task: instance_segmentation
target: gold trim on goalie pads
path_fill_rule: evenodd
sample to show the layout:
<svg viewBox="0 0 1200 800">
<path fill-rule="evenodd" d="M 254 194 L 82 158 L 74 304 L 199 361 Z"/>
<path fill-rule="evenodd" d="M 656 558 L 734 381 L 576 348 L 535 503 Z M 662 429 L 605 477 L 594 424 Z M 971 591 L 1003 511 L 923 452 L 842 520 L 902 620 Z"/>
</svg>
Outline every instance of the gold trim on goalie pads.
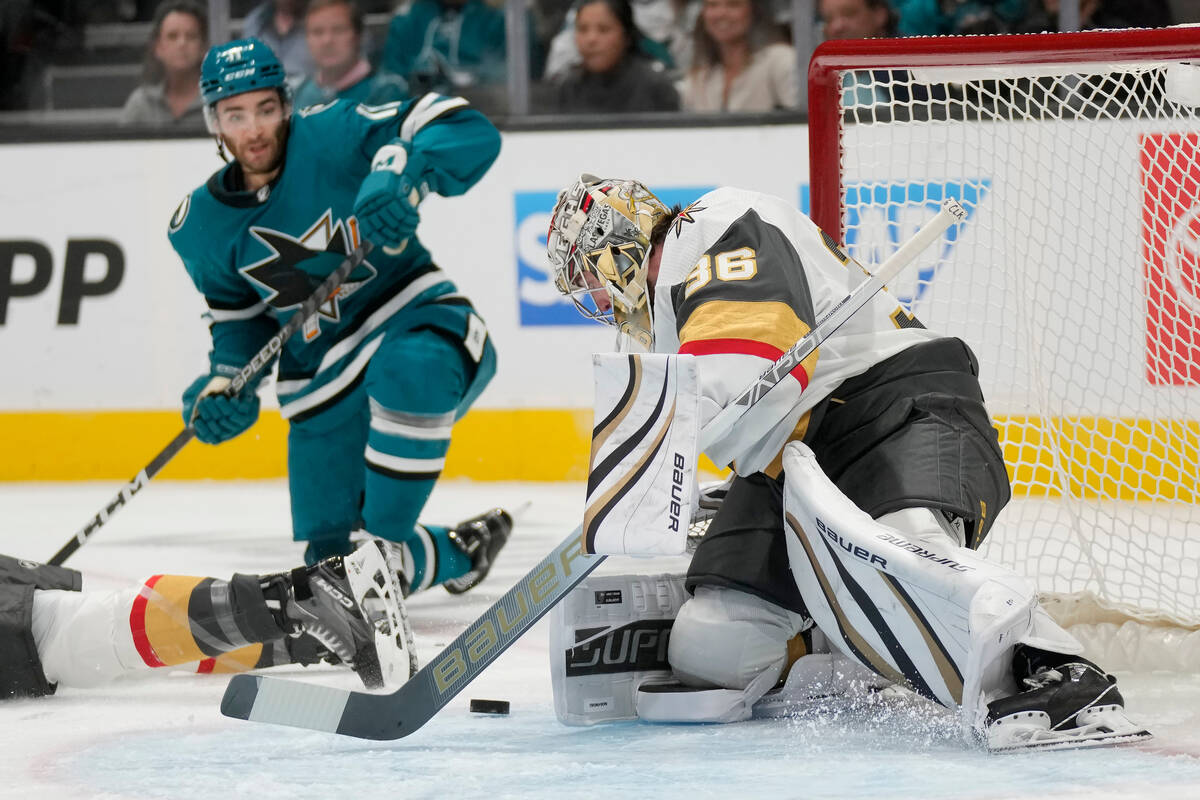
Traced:
<svg viewBox="0 0 1200 800">
<path fill-rule="evenodd" d="M 583 522 L 585 547 L 587 553 L 663 555 L 684 553 L 693 502 L 698 444 L 698 390 L 694 357 L 683 355 L 643 354 L 596 354 L 594 358 L 596 393 L 596 416 L 590 461 L 586 508 Z"/>
<path fill-rule="evenodd" d="M 1020 577 L 977 556 L 972 550 L 923 543 L 875 521 L 851 503 L 824 474 L 810 449 L 798 442 L 784 448 L 784 504 L 789 559 L 802 597 L 811 616 L 833 646 L 855 661 L 948 707 L 962 706 L 965 730 L 976 725 L 984 693 L 1008 688 L 1008 668 L 1012 646 L 1031 631 L 1036 596 L 1031 586 Z"/>
</svg>

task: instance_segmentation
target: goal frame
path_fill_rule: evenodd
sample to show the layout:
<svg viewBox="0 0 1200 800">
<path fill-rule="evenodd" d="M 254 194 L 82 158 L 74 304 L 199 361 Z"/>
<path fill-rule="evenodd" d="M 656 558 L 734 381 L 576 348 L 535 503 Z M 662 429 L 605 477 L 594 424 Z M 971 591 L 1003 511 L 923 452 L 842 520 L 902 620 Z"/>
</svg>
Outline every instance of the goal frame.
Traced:
<svg viewBox="0 0 1200 800">
<path fill-rule="evenodd" d="M 875 70 L 920 67 L 982 67 L 1116 63 L 1131 61 L 1168 62 L 1200 58 L 1200 26 L 1168 28 L 978 36 L 917 37 L 886 39 L 830 40 L 816 47 L 808 69 L 810 185 L 811 218 L 819 227 L 840 241 L 844 235 L 841 175 L 841 72 L 852 69 Z"/>
<path fill-rule="evenodd" d="M 809 106 L 809 214 L 817 225 L 840 242 L 846 239 L 846 171 L 843 129 L 853 127 L 857 108 L 843 108 L 843 76 L 850 71 L 919 70 L 938 77 L 930 81 L 951 83 L 1073 71 L 1072 67 L 1148 67 L 1189 62 L 1200 66 L 1200 30 L 1199 26 L 1156 29 L 1137 29 L 1013 35 L 922 37 L 895 39 L 838 40 L 822 43 L 815 51 L 808 68 Z M 1043 599 L 1053 616 L 1085 642 L 1089 653 L 1115 668 L 1153 668 L 1195 672 L 1195 653 L 1200 652 L 1200 625 L 1169 619 L 1129 618 L 1123 611 L 1096 602 L 1090 591 L 1073 594 L 1044 594 Z M 1200 103 L 1186 103 L 1199 111 Z"/>
</svg>

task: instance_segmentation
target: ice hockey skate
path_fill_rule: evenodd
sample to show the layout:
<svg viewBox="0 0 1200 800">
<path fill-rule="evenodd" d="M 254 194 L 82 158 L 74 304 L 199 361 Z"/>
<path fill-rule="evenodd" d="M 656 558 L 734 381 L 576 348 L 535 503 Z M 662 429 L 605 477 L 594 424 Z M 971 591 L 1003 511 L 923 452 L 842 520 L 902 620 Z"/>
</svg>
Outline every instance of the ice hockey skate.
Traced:
<svg viewBox="0 0 1200 800">
<path fill-rule="evenodd" d="M 484 513 L 460 523 L 449 532 L 449 538 L 460 550 L 471 558 L 472 566 L 470 570 L 458 578 L 445 581 L 443 585 L 450 594 L 462 594 L 479 585 L 486 577 L 497 555 L 507 542 L 513 526 L 512 515 L 500 508 L 494 508 Z"/>
<path fill-rule="evenodd" d="M 367 689 L 401 685 L 415 670 L 416 662 L 411 630 L 403 600 L 403 587 L 399 576 L 386 560 L 383 545 L 373 540 L 365 543 L 350 555 L 326 559 L 314 565 L 264 578 L 264 595 L 280 603 L 283 618 L 293 637 L 312 640 L 321 647 L 299 646 L 300 651 L 313 650 L 311 658 L 348 664 L 357 673 Z"/>
<path fill-rule="evenodd" d="M 1014 675 L 1027 690 L 989 703 L 986 730 L 986 745 L 991 752 L 1011 752 L 1032 749 L 1063 749 L 1108 746 L 1152 738 L 1151 733 L 1133 722 L 1126 716 L 1122 697 L 1116 686 L 1116 679 L 1083 657 L 1058 655 L 1019 645 L 1014 655 Z"/>
</svg>

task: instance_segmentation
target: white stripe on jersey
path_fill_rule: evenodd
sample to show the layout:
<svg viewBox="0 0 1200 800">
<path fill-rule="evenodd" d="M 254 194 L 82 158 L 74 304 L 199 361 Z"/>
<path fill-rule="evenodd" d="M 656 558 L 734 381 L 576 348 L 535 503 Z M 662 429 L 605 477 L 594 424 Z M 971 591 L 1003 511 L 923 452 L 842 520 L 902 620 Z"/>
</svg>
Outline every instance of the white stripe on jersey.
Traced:
<svg viewBox="0 0 1200 800">
<path fill-rule="evenodd" d="M 350 353 L 366 338 L 379 328 L 393 315 L 406 306 L 418 295 L 439 283 L 449 280 L 441 270 L 434 270 L 414 280 L 393 298 L 370 315 L 354 333 L 336 344 L 327 351 L 312 378 L 282 381 L 277 384 L 277 392 L 281 395 L 289 395 L 301 392 L 319 375 Z"/>
<path fill-rule="evenodd" d="M 451 110 L 469 105 L 467 100 L 460 97 L 442 98 L 434 93 L 428 93 L 417 102 L 407 116 L 401 126 L 400 136 L 402 140 L 411 142 L 416 133 L 439 116 Z"/>
<path fill-rule="evenodd" d="M 288 403 L 281 403 L 280 411 L 282 418 L 287 419 L 321 404 L 334 396 L 354 381 L 381 344 L 383 339 L 381 335 L 366 344 L 344 368 L 341 372 L 328 383 L 314 391 Z M 277 388 L 277 394 L 283 394 L 282 390 Z M 298 381 L 289 381 L 285 383 L 302 383 Z"/>
<path fill-rule="evenodd" d="M 373 397 L 369 401 L 371 413 L 370 427 L 384 434 L 400 436 L 410 439 L 426 441 L 449 441 L 455 416 L 453 411 L 442 414 L 423 415 L 389 410 L 380 405 Z"/>
<path fill-rule="evenodd" d="M 207 315 L 214 323 L 243 320 L 251 319 L 269 310 L 266 302 L 258 302 L 251 306 L 241 309 L 215 309 L 210 306 Z"/>
</svg>

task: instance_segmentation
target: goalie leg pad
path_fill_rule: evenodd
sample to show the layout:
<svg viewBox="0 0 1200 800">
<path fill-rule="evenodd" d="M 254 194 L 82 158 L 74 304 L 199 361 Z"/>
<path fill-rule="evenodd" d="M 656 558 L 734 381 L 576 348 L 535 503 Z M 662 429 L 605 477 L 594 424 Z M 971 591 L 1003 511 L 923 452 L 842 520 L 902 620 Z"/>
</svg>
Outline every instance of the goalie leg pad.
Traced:
<svg viewBox="0 0 1200 800">
<path fill-rule="evenodd" d="M 1009 665 L 1014 645 L 1031 631 L 1037 603 L 1033 588 L 1020 576 L 987 562 L 968 549 L 924 541 L 872 520 L 833 485 L 804 444 L 792 443 L 785 450 L 785 520 L 790 561 L 801 594 L 813 618 L 834 647 L 875 672 L 950 707 L 961 705 L 964 734 L 983 730 L 987 699 L 1013 691 Z"/>
<path fill-rule="evenodd" d="M 672 678 L 667 658 L 668 643 L 674 618 L 686 599 L 682 575 L 626 576 L 590 576 L 552 609 L 550 643 L 551 674 L 556 716 L 563 724 L 586 726 L 604 722 L 637 719 L 635 699 L 637 688 L 646 681 L 667 682 Z"/>
</svg>

